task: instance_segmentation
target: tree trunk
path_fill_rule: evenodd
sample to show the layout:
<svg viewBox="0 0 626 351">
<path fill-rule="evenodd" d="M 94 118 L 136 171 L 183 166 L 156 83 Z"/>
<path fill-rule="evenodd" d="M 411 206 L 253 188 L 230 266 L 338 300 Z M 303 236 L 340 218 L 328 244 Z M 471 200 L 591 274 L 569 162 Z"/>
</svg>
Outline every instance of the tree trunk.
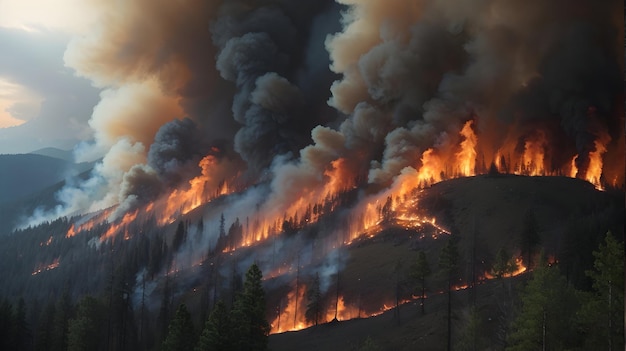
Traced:
<svg viewBox="0 0 626 351">
<path fill-rule="evenodd" d="M 545 351 L 546 349 L 546 313 L 545 308 L 543 312 L 542 327 L 542 351 Z"/>
<path fill-rule="evenodd" d="M 612 305 L 612 300 L 611 302 L 612 297 L 611 295 L 612 291 L 611 280 L 609 280 L 609 336 L 608 334 L 609 340 L 609 351 L 613 350 L 613 322 L 613 317 L 611 309 Z"/>
<path fill-rule="evenodd" d="M 421 308 L 421 310 L 422 316 L 425 312 L 424 308 L 425 292 L 425 280 L 426 279 L 422 278 L 422 289 L 420 302 Z"/>
<path fill-rule="evenodd" d="M 451 351 L 451 277 L 449 277 L 448 282 L 448 292 L 447 311 L 447 351 Z"/>
</svg>

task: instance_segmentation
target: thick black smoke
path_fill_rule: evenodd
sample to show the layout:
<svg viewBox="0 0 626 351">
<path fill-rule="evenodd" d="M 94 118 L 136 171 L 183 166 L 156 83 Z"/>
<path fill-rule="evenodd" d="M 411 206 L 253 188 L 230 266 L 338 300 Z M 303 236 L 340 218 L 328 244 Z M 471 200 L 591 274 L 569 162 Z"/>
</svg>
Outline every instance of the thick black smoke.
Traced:
<svg viewBox="0 0 626 351">
<path fill-rule="evenodd" d="M 178 185 L 184 180 L 188 179 L 197 174 L 198 170 L 198 163 L 201 158 L 208 154 L 210 149 L 210 145 L 201 131 L 193 120 L 187 118 L 182 120 L 175 120 L 162 126 L 157 133 L 148 153 L 148 160 L 147 164 L 155 171 L 166 186 L 171 187 Z"/>
<path fill-rule="evenodd" d="M 213 1 L 190 0 L 157 6 L 144 0 L 136 0 L 121 9 L 103 2 L 103 16 L 94 33 L 77 38 L 66 52 L 66 62 L 105 90 L 90 122 L 96 132 L 96 150 L 111 150 L 91 181 L 67 193 L 104 207 L 130 199 L 136 204 L 143 203 L 201 173 L 198 161 L 216 147 L 245 162 L 246 184 L 272 179 L 270 203 L 281 202 L 279 208 L 287 208 L 307 183 L 311 194 L 328 182 L 327 174 L 341 158 L 344 175 L 386 187 L 407 167 L 420 168 L 420 155 L 428 148 L 451 153 L 458 144 L 460 127 L 468 120 L 474 118 L 481 156 L 489 162 L 508 139 L 513 138 L 515 146 L 538 137 L 531 132 L 539 125 L 547 130 L 559 165 L 576 155 L 579 175 L 585 174 L 591 152 L 599 151 L 599 142 L 607 148 L 605 158 L 623 162 L 623 134 L 616 132 L 624 108 L 620 80 L 623 67 L 620 42 L 623 24 L 619 1 L 563 0 L 552 1 L 528 0 L 499 1 L 399 0 L 393 2 L 378 0 L 319 0 Z M 623 181 L 622 173 L 610 175 Z"/>
<path fill-rule="evenodd" d="M 234 119 L 242 125 L 234 140 L 235 149 L 247 163 L 251 173 L 258 175 L 270 165 L 275 156 L 295 153 L 309 142 L 310 130 L 320 119 L 308 114 L 304 108 L 306 104 L 305 97 L 291 79 L 295 67 L 301 67 L 301 58 L 307 44 L 293 22 L 302 18 L 289 18 L 285 8 L 278 4 L 272 6 L 250 9 L 239 2 L 224 4 L 221 9 L 221 15 L 211 28 L 214 43 L 219 49 L 217 60 L 217 68 L 223 78 L 236 84 L 237 91 L 233 99 L 232 111 Z M 309 15 L 306 21 L 310 22 L 313 16 Z"/>
</svg>

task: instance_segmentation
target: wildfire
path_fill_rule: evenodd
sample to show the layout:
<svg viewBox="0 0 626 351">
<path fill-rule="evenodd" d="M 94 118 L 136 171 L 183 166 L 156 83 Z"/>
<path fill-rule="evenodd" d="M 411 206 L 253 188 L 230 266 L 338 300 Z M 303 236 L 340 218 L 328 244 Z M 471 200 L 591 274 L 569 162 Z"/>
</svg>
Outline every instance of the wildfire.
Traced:
<svg viewBox="0 0 626 351">
<path fill-rule="evenodd" d="M 202 171 L 200 175 L 190 180 L 186 189 L 174 189 L 167 198 L 165 208 L 160 211 L 160 224 L 163 225 L 174 222 L 178 216 L 187 214 L 198 207 L 220 196 L 228 194 L 236 190 L 229 186 L 228 181 L 216 179 L 212 170 L 219 168 L 219 161 L 217 157 L 210 154 L 201 159 L 198 165 Z M 152 204 L 146 211 L 150 211 L 154 208 L 154 204 Z"/>
<path fill-rule="evenodd" d="M 602 156 L 607 150 L 606 145 L 610 141 L 610 137 L 606 136 L 601 138 L 594 141 L 595 149 L 589 153 L 589 163 L 585 177 L 587 181 L 593 184 L 600 190 L 602 190 L 601 179 L 603 163 Z"/>
<path fill-rule="evenodd" d="M 527 267 L 523 264 L 523 260 L 522 257 L 515 257 L 514 260 L 514 270 L 510 272 L 503 274 L 503 277 L 514 277 L 522 274 L 526 272 L 527 271 Z M 483 279 L 487 280 L 496 279 L 497 277 L 489 272 L 485 272 L 483 276 Z"/>
<path fill-rule="evenodd" d="M 114 237 L 114 236 L 121 228 L 125 228 L 125 238 L 129 235 L 126 227 L 136 219 L 138 214 L 138 210 L 130 213 L 125 214 L 122 219 L 118 222 L 111 224 L 109 228 L 105 233 L 105 234 L 101 236 L 100 241 L 103 242 Z"/>
<path fill-rule="evenodd" d="M 524 146 L 525 144 L 524 152 L 522 158 L 522 163 L 516 173 L 533 176 L 537 176 L 546 174 L 544 164 L 545 150 L 545 146 L 547 143 L 545 133 L 538 131 L 535 138 L 526 140 Z"/>
<path fill-rule="evenodd" d="M 314 321 L 307 321 L 305 317 L 307 305 L 306 286 L 303 285 L 299 287 L 298 292 L 292 291 L 287 295 L 287 305 L 278 307 L 278 314 L 272 322 L 271 334 L 301 330 L 315 325 Z M 321 313 L 318 323 L 327 323 L 334 320 L 341 321 L 364 317 L 371 317 L 382 313 L 391 308 L 385 305 L 381 310 L 373 313 L 367 314 L 359 308 L 346 303 L 344 298 L 341 294 L 334 303 L 327 307 L 325 313 Z"/>
<path fill-rule="evenodd" d="M 53 262 L 47 265 L 38 265 L 35 269 L 31 274 L 33 276 L 43 272 L 46 271 L 52 270 L 58 268 L 60 264 L 60 258 L 57 258 L 53 260 Z"/>
<path fill-rule="evenodd" d="M 272 328 L 271 333 L 279 333 L 287 331 L 301 330 L 314 324 L 306 321 L 305 315 L 306 305 L 305 296 L 306 286 L 302 285 L 290 292 L 287 297 L 287 304 L 282 307 L 283 301 L 281 301 L 278 307 L 278 315 L 270 324 Z"/>
<path fill-rule="evenodd" d="M 107 222 L 107 219 L 116 208 L 112 207 L 86 217 L 87 219 L 72 224 L 67 232 L 65 237 L 68 238 L 72 237 L 77 234 L 86 231 L 93 229 L 96 225 L 101 224 Z"/>
<path fill-rule="evenodd" d="M 464 139 L 460 144 L 461 150 L 456 155 L 460 176 L 470 176 L 475 174 L 476 155 L 477 155 L 475 148 L 477 144 L 478 139 L 472 128 L 473 120 L 468 120 L 460 132 Z"/>
<path fill-rule="evenodd" d="M 51 235 L 45 243 L 43 242 L 40 243 L 40 246 L 48 246 L 52 243 L 53 239 L 53 235 L 52 237 Z"/>
<path fill-rule="evenodd" d="M 430 148 L 422 153 L 421 160 L 422 166 L 419 170 L 417 178 L 421 184 L 430 184 L 441 181 L 441 170 L 444 168 L 442 160 L 434 153 L 434 149 Z"/>
</svg>

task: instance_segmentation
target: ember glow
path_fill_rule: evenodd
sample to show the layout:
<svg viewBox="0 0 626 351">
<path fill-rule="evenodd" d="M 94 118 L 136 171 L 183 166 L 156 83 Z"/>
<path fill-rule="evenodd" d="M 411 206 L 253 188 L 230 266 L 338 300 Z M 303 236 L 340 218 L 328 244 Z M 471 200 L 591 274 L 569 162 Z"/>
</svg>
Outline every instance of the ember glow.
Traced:
<svg viewBox="0 0 626 351">
<path fill-rule="evenodd" d="M 122 229 L 126 231 L 125 237 L 128 235 L 128 231 L 127 226 L 131 224 L 137 217 L 139 211 L 133 211 L 135 212 L 125 214 L 123 218 L 119 221 L 110 224 L 109 228 L 100 239 L 101 241 L 105 241 L 114 237 L 114 235 Z"/>
<path fill-rule="evenodd" d="M 233 180 L 220 179 L 216 179 L 212 171 L 220 167 L 218 159 L 212 155 L 208 155 L 200 160 L 198 165 L 201 170 L 201 174 L 189 181 L 187 186 L 180 189 L 174 189 L 167 197 L 165 201 L 165 207 L 159 212 L 160 222 L 162 225 L 171 223 L 179 217 L 188 213 L 203 204 L 205 204 L 220 196 L 228 194 L 234 191 L 234 187 L 229 185 L 228 181 Z M 146 207 L 146 212 L 151 212 L 155 204 L 151 203 L 147 209 Z"/>
<path fill-rule="evenodd" d="M 52 270 L 58 268 L 60 264 L 60 258 L 55 258 L 51 263 L 46 265 L 42 264 L 38 265 L 32 273 L 33 274 L 30 274 L 34 276 L 43 272 Z"/>
<path fill-rule="evenodd" d="M 514 262 L 515 268 L 516 269 L 509 273 L 506 273 L 502 276 L 505 278 L 510 277 L 514 277 L 527 272 L 527 267 L 523 264 L 523 260 L 522 257 L 516 257 L 512 259 Z M 498 278 L 489 272 L 485 272 L 483 275 L 483 279 L 487 280 L 492 279 Z"/>
<path fill-rule="evenodd" d="M 305 315 L 307 306 L 306 287 L 304 285 L 300 287 L 298 295 L 293 291 L 288 294 L 284 302 L 282 301 L 277 315 L 271 323 L 271 334 L 301 330 L 315 325 L 314 321 L 307 321 Z M 356 318 L 364 318 L 376 316 L 392 308 L 385 305 L 378 311 L 370 313 L 363 311 L 357 306 L 350 305 L 345 302 L 344 296 L 340 295 L 330 303 L 324 306 L 324 310 L 321 314 L 318 323 L 321 324 L 333 321 L 344 321 Z"/>
<path fill-rule="evenodd" d="M 477 154 L 475 149 L 477 142 L 477 138 L 472 128 L 473 121 L 469 119 L 465 124 L 460 133 L 464 139 L 460 144 L 461 150 L 456 154 L 457 158 L 457 162 L 456 164 L 459 170 L 459 176 L 471 176 L 475 174 L 476 154 Z"/>
<path fill-rule="evenodd" d="M 29 219 L 29 225 L 64 216 L 74 216 L 65 238 L 96 233 L 100 243 L 124 244 L 149 223 L 168 245 L 174 240 L 177 221 L 195 235 L 177 249 L 171 266 L 156 275 L 197 267 L 210 254 L 240 262 L 262 261 L 271 285 L 280 283 L 285 295 L 271 318 L 273 332 L 299 330 L 311 324 L 305 320 L 306 286 L 296 283 L 293 269 L 301 251 L 309 254 L 306 269 L 340 272 L 341 261 L 330 254 L 373 238 L 388 227 L 414 233 L 420 241 L 450 236 L 450 229 L 420 207 L 420 191 L 445 180 L 482 175 L 556 176 L 583 179 L 600 189 L 624 186 L 624 151 L 621 37 L 597 41 L 597 33 L 622 33 L 623 23 L 604 14 L 619 13 L 621 4 L 583 0 L 576 10 L 564 11 L 560 2 L 542 1 L 490 1 L 470 1 L 466 7 L 451 1 L 374 0 L 362 1 L 200 1 L 160 2 L 158 10 L 147 0 L 108 4 L 88 35 L 75 36 L 65 54 L 65 64 L 103 90 L 90 120 L 94 139 L 76 149 L 78 158 L 100 159 L 89 178 L 72 181 L 56 196 L 62 204 L 44 215 L 36 213 Z M 335 299 L 326 298 L 325 321 L 371 316 L 391 308 L 388 300 L 366 311 L 339 294 Z M 519 261 L 516 275 L 526 271 Z M 579 11 L 587 5 L 595 11 Z"/>
</svg>

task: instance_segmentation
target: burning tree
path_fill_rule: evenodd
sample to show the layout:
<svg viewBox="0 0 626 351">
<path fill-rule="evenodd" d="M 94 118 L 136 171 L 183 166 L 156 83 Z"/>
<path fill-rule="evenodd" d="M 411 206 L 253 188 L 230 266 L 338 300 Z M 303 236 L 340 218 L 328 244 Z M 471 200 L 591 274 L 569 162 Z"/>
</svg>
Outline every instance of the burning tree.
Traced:
<svg viewBox="0 0 626 351">
<path fill-rule="evenodd" d="M 517 265 L 514 259 L 512 259 L 508 253 L 505 248 L 500 248 L 497 253 L 494 264 L 492 268 L 492 272 L 493 276 L 499 279 L 505 276 L 510 275 L 517 270 Z"/>
</svg>

